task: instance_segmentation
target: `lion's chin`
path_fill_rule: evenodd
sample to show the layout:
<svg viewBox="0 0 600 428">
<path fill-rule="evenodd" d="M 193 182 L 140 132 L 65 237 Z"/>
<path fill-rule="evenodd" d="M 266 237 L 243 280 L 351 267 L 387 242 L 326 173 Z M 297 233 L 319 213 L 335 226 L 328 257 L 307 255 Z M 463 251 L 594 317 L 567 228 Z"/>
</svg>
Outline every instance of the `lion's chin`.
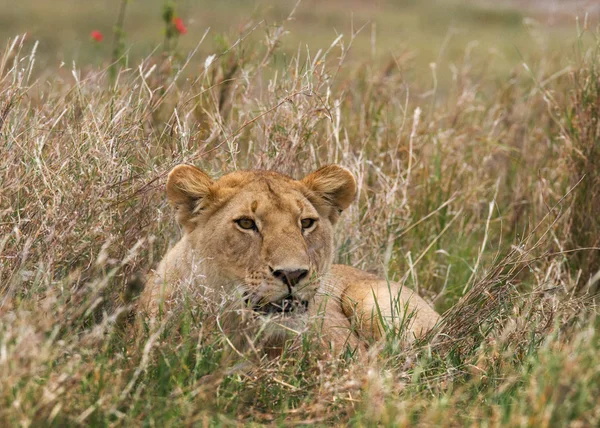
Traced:
<svg viewBox="0 0 600 428">
<path fill-rule="evenodd" d="M 298 337 L 306 330 L 309 317 L 306 310 L 301 313 L 297 312 L 266 314 L 261 314 L 260 318 L 263 323 L 262 336 L 270 342 L 284 342 Z"/>
</svg>

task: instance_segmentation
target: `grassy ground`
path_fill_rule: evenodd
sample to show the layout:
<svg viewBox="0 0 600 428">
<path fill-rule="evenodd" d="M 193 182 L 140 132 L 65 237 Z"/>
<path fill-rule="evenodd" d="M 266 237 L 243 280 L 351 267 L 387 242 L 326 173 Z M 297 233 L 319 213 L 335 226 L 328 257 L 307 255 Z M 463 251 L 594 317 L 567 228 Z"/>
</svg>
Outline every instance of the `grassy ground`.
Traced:
<svg viewBox="0 0 600 428">
<path fill-rule="evenodd" d="M 112 83 L 105 68 L 105 50 L 80 72 L 53 67 L 42 35 L 39 56 L 17 40 L 0 61 L 0 420 L 3 426 L 276 424 L 597 426 L 600 423 L 599 311 L 586 291 L 596 291 L 598 282 L 600 223 L 598 34 L 590 31 L 557 45 L 558 32 L 531 48 L 530 31 L 519 24 L 518 12 L 493 12 L 490 23 L 454 39 L 460 54 L 441 48 L 447 28 L 427 23 L 428 32 L 438 33 L 436 41 L 413 42 L 450 55 L 438 72 L 443 91 L 422 76 L 431 76 L 426 48 L 398 50 L 392 62 L 348 53 L 349 36 L 317 56 L 323 33 L 314 30 L 315 45 L 297 56 L 285 44 L 271 50 L 278 26 L 261 26 L 205 70 L 205 54 L 213 52 L 208 44 L 193 69 L 177 74 L 182 59 L 155 54 L 142 62 L 133 57 Z M 360 184 L 360 199 L 342 218 L 337 237 L 338 261 L 377 271 L 413 287 L 445 315 L 443 323 L 426 340 L 407 347 L 392 331 L 365 366 L 348 359 L 321 361 L 307 347 L 282 359 L 257 361 L 253 355 L 232 356 L 223 334 L 203 328 L 200 308 L 187 305 L 161 329 L 133 337 L 117 328 L 118 315 L 133 291 L 129 279 L 152 268 L 179 235 L 163 189 L 165 174 L 178 162 L 193 162 L 216 175 L 237 168 L 272 168 L 298 177 L 324 163 L 337 162 L 352 170 Z M 527 66 L 506 60 L 504 71 L 491 65 L 500 57 L 487 48 L 513 25 L 517 51 L 528 52 Z M 56 28 L 81 25 L 78 35 L 86 38 L 92 18 L 103 19 L 103 8 L 74 19 L 75 8 L 65 8 Z M 465 41 L 481 34 L 485 49 L 470 51 Z M 295 32 L 309 7 L 290 23 L 290 39 L 305 37 Z M 56 59 L 74 46 L 57 39 Z M 456 19 L 468 24 L 472 6 L 465 6 Z M 421 7 L 416 2 L 403 2 L 403 16 Z M 441 8 L 426 19 L 452 20 Z M 389 53 L 393 44 L 380 35 L 377 42 Z M 81 60 L 90 54 L 81 41 Z M 196 3 L 182 3 L 192 14 Z M 376 27 L 385 35 L 385 18 Z M 240 1 L 241 21 L 247 12 Z"/>
<path fill-rule="evenodd" d="M 349 45 L 352 32 L 358 33 L 352 42 L 353 48 L 345 62 L 361 62 L 366 58 L 383 63 L 394 61 L 404 65 L 403 71 L 430 84 L 434 78 L 429 63 L 438 64 L 437 78 L 444 84 L 450 80 L 449 66 L 463 60 L 466 53 L 472 61 L 485 61 L 494 74 L 505 78 L 522 59 L 530 60 L 541 51 L 559 56 L 569 52 L 569 46 L 563 41 L 574 33 L 574 18 L 561 19 L 550 27 L 543 25 L 547 20 L 544 15 L 487 2 L 451 0 L 436 0 L 368 1 L 364 0 L 340 1 L 305 0 L 297 6 L 296 11 L 285 27 L 289 31 L 278 39 L 279 47 L 273 59 L 278 64 L 285 63 L 298 53 L 304 56 L 308 47 L 314 56 L 318 49 L 326 49 L 339 34 L 345 35 L 344 42 Z M 79 0 L 55 0 L 51 2 L 36 0 L 11 1 L 0 0 L 0 41 L 26 32 L 31 43 L 39 41 L 36 72 L 65 62 L 69 68 L 73 60 L 80 66 L 105 64 L 113 45 L 112 30 L 118 14 L 120 1 L 88 2 L 84 7 Z M 281 21 L 287 18 L 298 1 L 294 0 L 275 1 L 271 0 L 242 1 L 178 0 L 177 7 L 190 32 L 179 41 L 181 52 L 186 53 L 195 48 L 207 29 L 208 33 L 188 71 L 193 74 L 201 67 L 206 56 L 229 45 L 258 24 L 260 28 L 249 35 L 250 39 L 259 42 L 273 34 Z M 130 0 L 127 6 L 125 25 L 128 53 L 134 63 L 154 49 L 164 38 L 164 27 L 161 21 L 161 7 L 163 0 Z M 90 37 L 91 30 L 100 30 L 107 36 L 101 44 L 93 43 Z"/>
</svg>

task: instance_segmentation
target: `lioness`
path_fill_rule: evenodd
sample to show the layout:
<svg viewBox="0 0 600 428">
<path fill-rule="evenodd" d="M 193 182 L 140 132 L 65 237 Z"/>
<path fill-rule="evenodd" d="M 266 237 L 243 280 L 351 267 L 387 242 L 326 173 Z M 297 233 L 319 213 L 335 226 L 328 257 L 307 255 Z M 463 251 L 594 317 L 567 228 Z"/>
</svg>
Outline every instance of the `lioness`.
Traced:
<svg viewBox="0 0 600 428">
<path fill-rule="evenodd" d="M 176 209 L 177 219 L 184 231 L 183 237 L 166 255 L 148 282 L 140 298 L 140 306 L 151 316 L 155 316 L 160 308 L 172 307 L 176 290 L 182 287 L 195 292 L 198 298 L 212 300 L 224 294 L 237 304 L 238 309 L 253 314 L 238 319 L 239 328 L 250 319 L 260 319 L 270 325 L 260 330 L 271 348 L 281 347 L 291 331 L 301 332 L 312 320 L 321 327 L 321 339 L 336 353 L 348 347 L 360 351 L 383 335 L 382 322 L 397 327 L 406 313 L 410 312 L 408 327 L 410 335 L 420 337 L 438 321 L 439 315 L 419 296 L 412 291 L 352 267 L 332 264 L 334 254 L 333 230 L 341 212 L 351 204 L 356 195 L 356 181 L 349 171 L 337 165 L 325 166 L 298 181 L 273 171 L 237 171 L 214 180 L 197 167 L 183 164 L 175 167 L 169 174 L 166 189 L 169 202 Z"/>
</svg>

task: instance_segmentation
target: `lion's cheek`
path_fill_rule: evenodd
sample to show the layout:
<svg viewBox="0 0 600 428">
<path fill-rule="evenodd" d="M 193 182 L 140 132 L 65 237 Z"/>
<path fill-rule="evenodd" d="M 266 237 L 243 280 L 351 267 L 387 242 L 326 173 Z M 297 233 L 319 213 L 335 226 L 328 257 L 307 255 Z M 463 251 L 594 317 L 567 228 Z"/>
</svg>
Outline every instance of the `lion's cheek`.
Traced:
<svg viewBox="0 0 600 428">
<path fill-rule="evenodd" d="M 318 273 L 324 273 L 329 267 L 333 253 L 332 243 L 325 237 L 320 237 L 311 240 L 308 244 L 308 252 L 311 262 L 316 268 Z"/>
<path fill-rule="evenodd" d="M 214 266 L 218 266 L 222 276 L 226 276 L 231 280 L 243 280 L 249 267 L 253 265 L 256 257 L 251 256 L 259 251 L 254 242 L 250 242 L 245 236 L 242 236 L 238 233 L 228 233 L 223 236 L 217 237 L 213 236 L 203 241 L 203 252 L 207 257 L 208 263 Z"/>
</svg>

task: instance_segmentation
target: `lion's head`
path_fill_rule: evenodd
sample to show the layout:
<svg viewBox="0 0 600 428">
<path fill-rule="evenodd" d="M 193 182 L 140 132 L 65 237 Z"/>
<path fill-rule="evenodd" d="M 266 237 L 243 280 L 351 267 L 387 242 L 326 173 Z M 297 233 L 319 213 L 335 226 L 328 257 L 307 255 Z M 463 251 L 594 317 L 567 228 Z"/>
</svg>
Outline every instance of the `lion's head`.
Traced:
<svg viewBox="0 0 600 428">
<path fill-rule="evenodd" d="M 170 204 L 176 208 L 178 220 L 185 232 L 184 238 L 195 254 L 208 286 L 241 295 L 248 306 L 260 313 L 303 313 L 311 303 L 319 287 L 321 276 L 329 271 L 333 255 L 333 228 L 341 212 L 349 206 L 356 194 L 356 183 L 351 173 L 342 167 L 332 165 L 326 166 L 298 180 L 270 171 L 241 171 L 228 174 L 217 180 L 211 179 L 205 172 L 191 165 L 178 165 L 168 176 L 167 193 Z"/>
</svg>

